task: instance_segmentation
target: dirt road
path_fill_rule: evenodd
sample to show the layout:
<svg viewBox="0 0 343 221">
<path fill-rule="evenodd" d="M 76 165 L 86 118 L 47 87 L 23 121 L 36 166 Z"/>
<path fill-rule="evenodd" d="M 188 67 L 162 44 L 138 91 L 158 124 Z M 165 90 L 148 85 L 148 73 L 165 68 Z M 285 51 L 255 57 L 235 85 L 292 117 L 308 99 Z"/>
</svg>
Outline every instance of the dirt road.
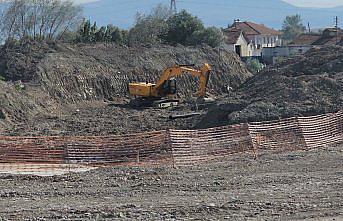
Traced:
<svg viewBox="0 0 343 221">
<path fill-rule="evenodd" d="M 240 155 L 234 156 L 225 163 L 220 165 L 205 165 L 197 167 L 176 169 L 168 168 L 105 168 L 82 173 L 65 176 L 45 177 L 5 175 L 0 175 L 0 217 L 6 220 L 64 220 L 164 220 L 312 220 L 343 220 L 343 151 L 342 146 L 328 149 L 279 153 L 260 153 L 259 159 L 255 160 L 249 155 Z"/>
</svg>

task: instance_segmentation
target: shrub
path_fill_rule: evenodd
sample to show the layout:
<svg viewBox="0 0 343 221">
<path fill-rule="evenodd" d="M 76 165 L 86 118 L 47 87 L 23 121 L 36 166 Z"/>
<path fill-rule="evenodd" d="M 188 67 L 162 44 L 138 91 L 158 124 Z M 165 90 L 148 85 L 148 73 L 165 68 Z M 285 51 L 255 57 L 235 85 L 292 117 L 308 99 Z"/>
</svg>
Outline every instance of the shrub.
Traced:
<svg viewBox="0 0 343 221">
<path fill-rule="evenodd" d="M 253 73 L 257 73 L 261 71 L 265 66 L 265 65 L 261 63 L 258 59 L 253 58 L 249 58 L 246 62 L 247 68 Z"/>
<path fill-rule="evenodd" d="M 199 30 L 194 32 L 188 42 L 189 45 L 193 45 L 206 44 L 212 47 L 215 47 L 220 46 L 220 45 L 223 41 L 224 37 L 222 31 L 219 29 L 215 27 L 210 27 L 205 29 Z"/>
</svg>

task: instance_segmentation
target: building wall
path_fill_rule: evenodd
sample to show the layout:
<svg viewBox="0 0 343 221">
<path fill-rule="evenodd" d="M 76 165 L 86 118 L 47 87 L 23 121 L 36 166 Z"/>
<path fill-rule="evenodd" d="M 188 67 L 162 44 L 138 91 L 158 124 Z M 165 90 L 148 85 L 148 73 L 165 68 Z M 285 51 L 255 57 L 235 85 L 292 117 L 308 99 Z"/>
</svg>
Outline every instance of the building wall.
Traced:
<svg viewBox="0 0 343 221">
<path fill-rule="evenodd" d="M 241 57 L 246 57 L 251 56 L 252 51 L 251 51 L 250 47 L 242 34 L 241 34 L 235 45 L 236 46 L 240 45 L 241 47 Z"/>
<path fill-rule="evenodd" d="M 250 39 L 250 42 L 247 41 L 245 37 L 244 37 L 242 33 L 241 35 L 237 41 L 236 44 L 228 45 L 224 46 L 228 49 L 234 52 L 235 52 L 235 46 L 240 45 L 241 47 L 241 57 L 261 57 L 263 53 L 263 49 L 266 48 L 274 48 L 281 45 L 281 39 L 279 36 L 263 35 L 257 35 Z"/>
<path fill-rule="evenodd" d="M 258 46 L 264 48 L 268 47 L 272 47 L 281 46 L 282 42 L 280 36 L 274 35 L 256 35 L 253 42 L 256 46 L 258 49 Z"/>
<path fill-rule="evenodd" d="M 236 52 L 236 46 L 241 46 L 241 57 L 246 57 L 253 56 L 253 48 L 254 48 L 252 44 L 248 44 L 248 43 L 242 33 L 235 44 L 225 44 L 224 47 L 229 50 L 235 52 Z"/>
<path fill-rule="evenodd" d="M 288 57 L 305 53 L 313 47 L 314 46 L 295 46 L 291 45 L 293 46 L 282 46 L 270 48 L 263 48 L 262 51 L 262 58 L 268 63 L 274 63 L 275 58 L 286 57 Z"/>
</svg>

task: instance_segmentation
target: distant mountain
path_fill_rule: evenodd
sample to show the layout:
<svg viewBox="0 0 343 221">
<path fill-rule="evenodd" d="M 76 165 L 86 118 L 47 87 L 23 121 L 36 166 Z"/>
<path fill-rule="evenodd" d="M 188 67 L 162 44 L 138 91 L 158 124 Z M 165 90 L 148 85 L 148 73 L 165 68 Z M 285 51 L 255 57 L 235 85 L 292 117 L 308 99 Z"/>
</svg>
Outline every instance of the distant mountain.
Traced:
<svg viewBox="0 0 343 221">
<path fill-rule="evenodd" d="M 299 14 L 302 16 L 304 25 L 310 22 L 312 28 L 326 27 L 330 27 L 334 25 L 334 17 L 343 14 L 343 7 L 332 8 L 328 9 L 314 8 L 303 8 L 294 6 L 286 3 L 280 0 L 238 0 L 234 1 L 220 0 L 184 0 L 177 3 L 178 10 L 185 9 L 203 20 L 206 26 L 210 26 L 225 27 L 235 19 L 248 20 L 263 24 L 276 29 L 281 29 L 283 19 L 288 15 Z M 148 13 L 153 7 L 160 3 L 164 4 L 168 6 L 170 1 L 168 0 L 98 0 L 100 1 L 83 4 L 85 17 L 97 22 L 102 25 L 112 23 L 122 28 L 127 28 L 133 25 L 136 12 Z"/>
</svg>

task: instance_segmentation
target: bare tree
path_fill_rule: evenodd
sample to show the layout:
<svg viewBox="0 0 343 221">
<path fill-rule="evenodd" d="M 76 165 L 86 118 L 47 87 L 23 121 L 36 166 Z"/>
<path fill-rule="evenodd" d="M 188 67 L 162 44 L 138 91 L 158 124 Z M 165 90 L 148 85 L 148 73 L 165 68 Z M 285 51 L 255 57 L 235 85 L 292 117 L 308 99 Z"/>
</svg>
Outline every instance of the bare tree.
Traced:
<svg viewBox="0 0 343 221">
<path fill-rule="evenodd" d="M 54 39 L 58 37 L 63 37 L 63 33 L 74 30 L 78 27 L 82 20 L 82 8 L 73 4 L 73 2 L 69 0 L 13 0 L 4 12 L 1 19 L 1 29 L 7 39 L 10 38 L 20 39 L 28 37 L 35 39 Z"/>
</svg>

